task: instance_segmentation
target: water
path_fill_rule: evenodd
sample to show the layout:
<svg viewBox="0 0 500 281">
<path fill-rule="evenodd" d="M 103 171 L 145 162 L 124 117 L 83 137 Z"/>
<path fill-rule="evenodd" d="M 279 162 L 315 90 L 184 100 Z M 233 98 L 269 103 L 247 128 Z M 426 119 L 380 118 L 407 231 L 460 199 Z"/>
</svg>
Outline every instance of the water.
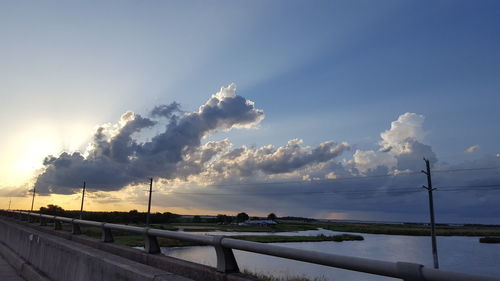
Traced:
<svg viewBox="0 0 500 281">
<path fill-rule="evenodd" d="M 342 255 L 369 258 L 390 261 L 403 261 L 423 264 L 427 267 L 432 267 L 431 241 L 429 237 L 411 236 L 364 234 L 352 233 L 361 235 L 366 239 L 362 241 L 278 243 L 272 244 L 288 247 Z M 485 244 L 479 243 L 479 237 L 454 237 L 438 237 L 437 239 L 440 269 L 496 277 L 500 277 L 500 244 Z M 258 254 L 235 250 L 235 255 L 241 270 L 247 270 L 277 276 L 301 276 L 311 278 L 323 278 L 327 280 L 342 281 L 356 280 L 363 281 L 398 280 L 391 278 L 333 268 Z M 162 248 L 162 252 L 166 255 L 215 267 L 216 259 L 214 248 L 207 246 Z M 316 235 L 321 234 L 330 235 L 341 234 L 337 232 L 321 229 L 319 230 L 277 233 L 249 233 L 207 232 L 202 234 L 221 235 Z"/>
</svg>

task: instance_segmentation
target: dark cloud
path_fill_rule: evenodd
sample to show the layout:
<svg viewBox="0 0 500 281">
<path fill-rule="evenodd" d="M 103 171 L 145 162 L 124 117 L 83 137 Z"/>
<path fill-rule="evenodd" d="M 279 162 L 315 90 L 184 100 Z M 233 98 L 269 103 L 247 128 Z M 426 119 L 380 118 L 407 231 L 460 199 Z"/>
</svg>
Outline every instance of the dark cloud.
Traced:
<svg viewBox="0 0 500 281">
<path fill-rule="evenodd" d="M 91 148 L 86 158 L 80 153 L 62 153 L 59 157 L 49 156 L 44 160 L 45 171 L 37 177 L 35 185 L 38 191 L 43 194 L 50 193 L 59 193 L 66 194 L 74 192 L 75 185 L 85 180 L 89 183 L 89 187 L 104 190 L 117 190 L 128 184 L 132 184 L 144 181 L 148 177 L 177 178 L 178 164 L 195 153 L 200 146 L 202 138 L 211 132 L 230 129 L 234 127 L 249 127 L 260 122 L 264 117 L 263 111 L 255 108 L 253 102 L 235 94 L 236 89 L 234 85 L 230 85 L 212 96 L 197 112 L 188 113 L 178 118 L 173 115 L 180 108 L 176 102 L 166 106 L 158 106 L 153 109 L 152 115 L 170 118 L 164 132 L 154 136 L 151 140 L 144 143 L 138 143 L 132 136 L 144 129 L 155 125 L 156 121 L 141 116 L 132 112 L 128 112 L 123 115 L 117 127 L 99 127 L 94 136 Z M 200 156 L 204 163 L 215 155 L 207 150 Z"/>
<path fill-rule="evenodd" d="M 263 214 L 274 212 L 284 215 L 289 215 L 324 218 L 334 213 L 352 214 L 346 218 L 382 221 L 408 221 L 425 222 L 429 220 L 427 191 L 421 187 L 428 184 L 424 173 L 410 173 L 395 175 L 380 176 L 374 177 L 350 177 L 327 180 L 315 180 L 303 181 L 299 179 L 285 181 L 279 180 L 257 183 L 228 180 L 212 186 L 196 187 L 192 186 L 175 189 L 170 193 L 155 195 L 159 206 L 185 208 L 187 206 L 210 210 L 229 210 Z M 491 223 L 500 224 L 500 188 L 481 188 L 481 186 L 500 183 L 500 169 L 468 171 L 464 170 L 456 171 L 452 169 L 472 169 L 473 165 L 464 163 L 456 166 L 440 167 L 433 171 L 434 195 L 437 222 L 476 223 Z M 475 162 L 476 167 L 482 167 L 494 158 Z M 500 161 L 491 163 L 500 168 Z M 421 159 L 420 169 L 424 168 L 424 163 Z"/>
<path fill-rule="evenodd" d="M 0 197 L 25 197 L 28 193 L 29 191 L 27 187 L 5 187 L 5 186 L 0 188 Z"/>
<path fill-rule="evenodd" d="M 253 148 L 243 147 L 227 151 L 221 155 L 217 162 L 213 163 L 210 168 L 212 173 L 225 178 L 232 178 L 233 176 L 246 177 L 258 175 L 260 173 L 266 175 L 274 175 L 295 172 L 312 165 L 328 162 L 334 159 L 345 151 L 349 149 L 349 145 L 346 143 L 337 144 L 333 142 L 326 142 L 322 143 L 317 147 L 313 148 L 302 145 L 302 140 L 296 139 L 288 142 L 288 144 L 277 148 L 270 145 L 259 148 Z"/>
<path fill-rule="evenodd" d="M 167 105 L 161 105 L 154 107 L 152 111 L 151 112 L 151 116 L 156 117 L 164 117 L 169 119 L 173 117 L 175 113 L 179 113 L 181 112 L 180 108 L 180 104 L 176 102 L 172 102 L 171 104 Z"/>
</svg>

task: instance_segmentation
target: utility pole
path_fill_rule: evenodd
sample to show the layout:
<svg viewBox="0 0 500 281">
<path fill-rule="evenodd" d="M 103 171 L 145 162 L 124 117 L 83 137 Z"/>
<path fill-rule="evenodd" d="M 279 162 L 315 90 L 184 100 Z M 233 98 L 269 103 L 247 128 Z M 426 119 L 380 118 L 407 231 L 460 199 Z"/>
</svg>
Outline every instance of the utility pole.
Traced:
<svg viewBox="0 0 500 281">
<path fill-rule="evenodd" d="M 33 190 L 32 201 L 30 213 L 33 212 L 33 209 L 35 196 L 36 190 L 34 185 Z"/>
<path fill-rule="evenodd" d="M 9 197 L 9 203 L 8 210 L 10 210 L 11 204 L 11 199 Z"/>
<path fill-rule="evenodd" d="M 81 221 L 83 214 L 84 199 L 85 195 L 86 183 L 84 180 L 83 185 L 82 198 L 81 203 L 80 218 Z"/>
<path fill-rule="evenodd" d="M 434 187 L 433 189 L 432 184 L 430 166 L 429 160 L 425 158 L 424 159 L 426 166 L 426 171 L 422 170 L 421 172 L 427 175 L 427 182 L 428 186 L 423 186 L 423 188 L 427 189 L 428 193 L 430 213 L 431 230 L 432 248 L 434 266 L 435 270 L 439 268 L 436 238 L 435 227 L 434 209 L 433 202 L 433 190 L 437 190 Z"/>
<path fill-rule="evenodd" d="M 148 208 L 146 222 L 146 227 L 149 227 L 150 223 L 150 216 L 151 202 L 152 192 L 153 178 L 150 178 L 150 182 L 149 197 Z"/>
</svg>

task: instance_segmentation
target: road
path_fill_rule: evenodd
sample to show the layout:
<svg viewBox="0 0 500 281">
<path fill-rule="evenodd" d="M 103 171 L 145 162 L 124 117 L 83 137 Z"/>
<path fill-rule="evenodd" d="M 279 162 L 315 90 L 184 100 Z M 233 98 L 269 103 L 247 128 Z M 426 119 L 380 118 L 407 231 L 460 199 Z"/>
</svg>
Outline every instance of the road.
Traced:
<svg viewBox="0 0 500 281">
<path fill-rule="evenodd" d="M 0 255 L 0 280 L 5 281 L 25 281 L 25 279 L 24 279 L 18 275 L 14 268 L 13 268 L 6 262 L 4 258 Z"/>
</svg>

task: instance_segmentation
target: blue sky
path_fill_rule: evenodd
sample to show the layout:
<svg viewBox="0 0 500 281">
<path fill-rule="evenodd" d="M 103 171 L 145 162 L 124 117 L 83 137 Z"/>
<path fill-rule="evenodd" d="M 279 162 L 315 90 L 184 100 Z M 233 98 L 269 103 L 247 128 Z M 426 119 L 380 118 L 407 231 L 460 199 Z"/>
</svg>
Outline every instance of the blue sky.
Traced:
<svg viewBox="0 0 500 281">
<path fill-rule="evenodd" d="M 255 102 L 255 108 L 263 110 L 265 117 L 252 129 L 215 130 L 203 137 L 202 143 L 230 138 L 234 148 L 244 146 L 261 147 L 270 144 L 279 147 L 296 138 L 303 139 L 303 145 L 314 148 L 326 141 L 349 142 L 350 150 L 335 158 L 334 162 L 352 161 L 354 151 L 377 151 L 380 147 L 381 133 L 391 128 L 391 123 L 407 112 L 423 116 L 422 135 L 415 139 L 431 147 L 437 158 L 436 167 L 463 163 L 495 156 L 500 153 L 499 139 L 500 71 L 500 4 L 496 1 L 174 1 L 13 1 L 0 3 L 0 97 L 0 124 L 6 133 L 0 142 L 0 152 L 5 156 L 0 165 L 0 189 L 29 188 L 45 167 L 42 160 L 49 154 L 57 156 L 62 152 L 85 151 L 98 125 L 116 122 L 127 109 L 146 117 L 154 106 L 177 101 L 185 112 L 194 112 L 213 94 L 232 83 L 237 84 L 237 94 Z M 146 141 L 163 130 L 154 128 L 137 138 Z M 471 153 L 464 153 L 471 146 L 477 146 Z"/>
</svg>

